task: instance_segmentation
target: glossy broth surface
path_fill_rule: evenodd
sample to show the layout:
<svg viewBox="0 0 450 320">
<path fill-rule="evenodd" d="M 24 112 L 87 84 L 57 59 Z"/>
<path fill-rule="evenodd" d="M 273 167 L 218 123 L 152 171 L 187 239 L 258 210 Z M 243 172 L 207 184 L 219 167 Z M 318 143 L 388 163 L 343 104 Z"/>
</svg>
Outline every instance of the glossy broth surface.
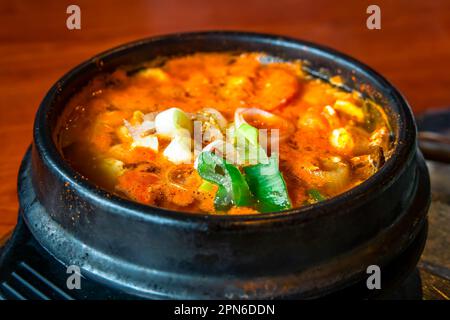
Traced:
<svg viewBox="0 0 450 320">
<path fill-rule="evenodd" d="M 171 58 L 156 66 L 152 62 L 138 66 L 121 68 L 112 73 L 98 76 L 69 101 L 55 136 L 55 140 L 64 158 L 87 179 L 110 192 L 141 203 L 176 210 L 217 214 L 257 214 L 261 212 L 278 211 L 315 203 L 337 195 L 361 183 L 375 173 L 382 166 L 392 150 L 393 136 L 386 116 L 381 107 L 368 100 L 364 100 L 358 92 L 347 92 L 339 88 L 339 77 L 332 78 L 331 84 L 304 74 L 301 61 L 279 62 L 261 53 L 198 53 L 193 55 Z M 246 158 L 238 163 L 227 162 L 224 154 L 216 172 L 223 181 L 225 191 L 194 163 L 199 156 L 194 149 L 193 134 L 196 120 L 205 135 L 199 150 L 213 153 L 222 140 L 236 148 L 236 137 L 242 134 L 252 141 L 242 128 L 278 129 L 279 145 L 276 152 L 271 147 L 264 149 L 268 158 L 276 155 L 279 173 L 275 171 L 270 178 L 258 177 L 256 172 L 263 172 Z M 239 171 L 228 171 L 230 165 Z M 268 190 L 267 184 L 273 184 L 272 191 Z M 223 167 L 226 173 L 217 170 Z M 274 192 L 273 197 L 266 193 Z"/>
</svg>

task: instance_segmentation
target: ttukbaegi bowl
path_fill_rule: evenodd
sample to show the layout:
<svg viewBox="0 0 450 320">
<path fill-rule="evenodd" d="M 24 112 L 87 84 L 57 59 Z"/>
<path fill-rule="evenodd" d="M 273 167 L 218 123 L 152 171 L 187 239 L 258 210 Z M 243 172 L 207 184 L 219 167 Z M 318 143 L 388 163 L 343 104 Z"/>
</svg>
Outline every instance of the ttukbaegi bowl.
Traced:
<svg viewBox="0 0 450 320">
<path fill-rule="evenodd" d="M 338 295 L 374 296 L 365 286 L 368 265 L 378 265 L 382 270 L 382 292 L 399 281 L 414 268 L 422 250 L 426 232 L 426 214 L 430 201 L 429 176 L 423 159 L 417 148 L 416 131 L 413 115 L 406 101 L 396 89 L 379 74 L 356 60 L 330 49 L 306 42 L 285 37 L 237 32 L 203 32 L 169 35 L 141 40 L 109 50 L 81 64 L 63 76 L 50 90 L 42 102 L 36 115 L 32 148 L 25 156 L 19 175 L 20 210 L 29 229 L 42 246 L 64 264 L 80 266 L 83 275 L 140 297 L 157 298 L 219 299 L 308 298 Z M 59 117 L 69 98 L 97 74 L 112 71 L 120 66 L 138 64 L 155 58 L 209 51 L 260 51 L 284 60 L 305 59 L 307 71 L 315 76 L 340 75 L 348 88 L 363 89 L 362 93 L 371 97 L 385 108 L 396 136 L 395 150 L 380 170 L 360 185 L 340 195 L 319 203 L 278 213 L 238 216 L 198 214 L 171 211 L 130 201 L 102 190 L 73 170 L 60 155 L 52 137 Z"/>
</svg>

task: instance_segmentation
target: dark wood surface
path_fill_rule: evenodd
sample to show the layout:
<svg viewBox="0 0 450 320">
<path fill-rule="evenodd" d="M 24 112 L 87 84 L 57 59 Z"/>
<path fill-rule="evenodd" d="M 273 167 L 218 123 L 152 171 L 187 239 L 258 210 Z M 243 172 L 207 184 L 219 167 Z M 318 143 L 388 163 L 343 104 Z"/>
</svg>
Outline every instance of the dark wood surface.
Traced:
<svg viewBox="0 0 450 320">
<path fill-rule="evenodd" d="M 111 0 L 107 1 L 56 1 L 44 0 L 12 1 L 2 0 L 0 4 L 0 131 L 2 150 L 0 161 L 0 240 L 12 229 L 17 217 L 16 177 L 21 159 L 31 140 L 33 118 L 40 101 L 48 89 L 60 76 L 79 63 L 97 53 L 125 42 L 154 35 L 175 32 L 218 29 L 254 31 L 287 35 L 315 42 L 335 48 L 364 62 L 384 75 L 399 88 L 409 101 L 414 111 L 419 113 L 429 108 L 450 106 L 450 4 L 449 0 L 421 1 L 417 0 L 375 1 L 381 8 L 381 30 L 367 30 L 366 25 L 366 8 L 373 1 L 297 0 L 278 0 L 176 1 L 172 0 L 160 1 Z M 69 31 L 66 27 L 66 9 L 69 4 L 78 4 L 81 8 L 81 30 Z"/>
<path fill-rule="evenodd" d="M 429 299 L 450 300 L 450 196 L 450 164 L 446 164 L 432 161 L 427 161 L 427 165 L 430 173 L 431 183 L 432 202 L 428 214 L 428 221 L 429 225 L 426 245 L 419 264 L 420 275 L 422 283 L 422 290 L 424 299 Z"/>
</svg>

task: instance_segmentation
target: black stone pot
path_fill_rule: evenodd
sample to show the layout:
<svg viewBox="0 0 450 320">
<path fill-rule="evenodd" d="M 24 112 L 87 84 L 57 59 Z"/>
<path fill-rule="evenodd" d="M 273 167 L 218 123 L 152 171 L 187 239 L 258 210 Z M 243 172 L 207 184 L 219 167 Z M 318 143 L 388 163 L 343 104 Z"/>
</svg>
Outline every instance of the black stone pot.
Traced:
<svg viewBox="0 0 450 320">
<path fill-rule="evenodd" d="M 309 43 L 283 37 L 235 32 L 203 32 L 156 37 L 124 45 L 101 54 L 80 65 L 61 78 L 49 91 L 38 110 L 34 126 L 34 139 L 31 155 L 25 157 L 19 176 L 19 193 L 21 213 L 29 229 L 40 244 L 63 264 L 81 266 L 83 275 L 107 285 L 141 297 L 154 298 L 257 298 L 311 298 L 350 292 L 352 288 L 364 289 L 368 265 L 379 265 L 383 276 L 395 264 L 402 267 L 396 277 L 414 268 L 423 247 L 427 211 L 430 199 L 429 176 L 422 157 L 416 146 L 416 129 L 412 113 L 406 101 L 392 85 L 368 67 L 338 52 Z M 361 89 L 385 106 L 397 139 L 394 154 L 376 174 L 357 187 L 341 195 L 317 204 L 283 212 L 250 216 L 216 216 L 178 212 L 143 205 L 120 198 L 98 188 L 70 168 L 57 151 L 52 136 L 57 120 L 69 98 L 98 73 L 111 71 L 122 65 L 136 64 L 153 58 L 192 53 L 199 51 L 262 51 L 281 59 L 307 59 L 306 67 L 314 76 L 341 75 L 348 87 Z M 400 257 L 411 250 L 416 253 L 403 261 Z M 360 298 L 367 293 L 355 289 Z"/>
</svg>

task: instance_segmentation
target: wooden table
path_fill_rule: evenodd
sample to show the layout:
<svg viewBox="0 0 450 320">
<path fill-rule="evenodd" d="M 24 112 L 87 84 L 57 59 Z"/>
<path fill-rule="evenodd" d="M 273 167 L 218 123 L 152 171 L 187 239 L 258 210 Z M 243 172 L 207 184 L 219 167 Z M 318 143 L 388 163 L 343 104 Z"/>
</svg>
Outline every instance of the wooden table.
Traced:
<svg viewBox="0 0 450 320">
<path fill-rule="evenodd" d="M 366 8 L 374 1 L 295 0 L 250 0 L 202 1 L 198 0 L 182 1 L 169 0 L 165 1 L 114 0 L 102 1 L 56 1 L 46 0 L 11 1 L 3 0 L 0 5 L 0 132 L 2 151 L 0 161 L 0 239 L 13 228 L 17 217 L 16 177 L 21 159 L 31 140 L 33 118 L 39 103 L 50 86 L 64 73 L 82 61 L 101 51 L 128 41 L 158 34 L 195 30 L 230 29 L 282 34 L 300 38 L 333 47 L 366 63 L 384 75 L 402 91 L 411 104 L 416 114 L 430 107 L 444 107 L 450 105 L 450 7 L 449 0 L 422 1 L 418 0 L 375 1 L 381 8 L 381 30 L 368 30 L 366 26 Z M 66 27 L 66 7 L 72 3 L 81 7 L 81 30 L 69 31 Z"/>
</svg>

